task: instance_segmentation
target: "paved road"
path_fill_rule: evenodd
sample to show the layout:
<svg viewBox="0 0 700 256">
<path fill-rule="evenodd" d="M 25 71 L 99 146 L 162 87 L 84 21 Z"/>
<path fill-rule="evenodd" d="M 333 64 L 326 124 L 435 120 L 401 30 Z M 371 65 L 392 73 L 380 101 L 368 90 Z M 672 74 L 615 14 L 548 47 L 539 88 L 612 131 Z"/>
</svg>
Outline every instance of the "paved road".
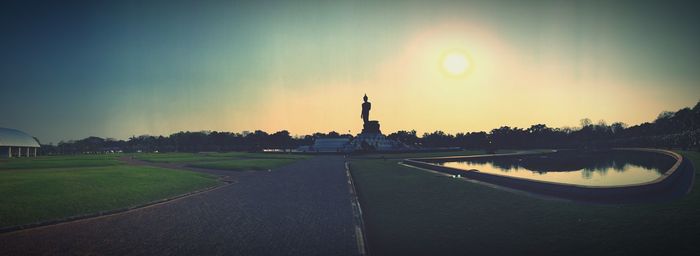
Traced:
<svg viewBox="0 0 700 256">
<path fill-rule="evenodd" d="M 358 251 L 355 235 L 350 196 L 342 156 L 321 156 L 301 161 L 267 172 L 225 172 L 234 183 L 218 189 L 169 203 L 141 209 L 123 214 L 4 234 L 0 234 L 0 255 L 200 255 L 357 255 Z"/>
</svg>

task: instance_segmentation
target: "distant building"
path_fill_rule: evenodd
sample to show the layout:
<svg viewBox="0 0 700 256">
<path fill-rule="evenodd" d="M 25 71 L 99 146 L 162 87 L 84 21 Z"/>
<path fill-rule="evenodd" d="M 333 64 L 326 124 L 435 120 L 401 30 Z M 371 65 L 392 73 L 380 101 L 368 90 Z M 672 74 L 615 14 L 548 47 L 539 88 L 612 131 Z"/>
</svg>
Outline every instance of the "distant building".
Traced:
<svg viewBox="0 0 700 256">
<path fill-rule="evenodd" d="M 36 156 L 38 149 L 40 146 L 37 140 L 33 137 L 21 131 L 13 129 L 5 128 L 0 127 L 0 158 L 23 157 Z"/>
</svg>

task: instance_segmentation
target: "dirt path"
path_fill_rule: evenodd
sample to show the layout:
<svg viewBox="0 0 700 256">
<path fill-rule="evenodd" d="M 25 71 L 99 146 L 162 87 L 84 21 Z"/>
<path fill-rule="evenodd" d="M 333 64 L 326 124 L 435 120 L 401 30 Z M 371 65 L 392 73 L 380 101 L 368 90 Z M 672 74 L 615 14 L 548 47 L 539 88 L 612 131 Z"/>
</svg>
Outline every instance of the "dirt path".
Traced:
<svg viewBox="0 0 700 256">
<path fill-rule="evenodd" d="M 249 175 L 257 175 L 258 171 L 238 171 L 222 170 L 201 168 L 191 167 L 183 163 L 155 163 L 142 160 L 136 159 L 130 156 L 123 156 L 118 159 L 128 165 L 141 166 L 148 166 L 164 168 L 171 169 L 184 170 L 205 173 L 220 176 L 222 181 L 229 182 L 233 181 L 234 177 L 237 177 Z"/>
</svg>

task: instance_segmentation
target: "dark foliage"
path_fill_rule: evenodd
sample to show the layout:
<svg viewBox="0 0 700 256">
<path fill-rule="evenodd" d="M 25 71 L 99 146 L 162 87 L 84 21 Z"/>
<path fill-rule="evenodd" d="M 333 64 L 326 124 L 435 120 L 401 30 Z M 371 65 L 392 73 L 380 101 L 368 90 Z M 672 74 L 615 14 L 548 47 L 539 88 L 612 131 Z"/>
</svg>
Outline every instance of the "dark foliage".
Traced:
<svg viewBox="0 0 700 256">
<path fill-rule="evenodd" d="M 650 147 L 691 149 L 700 150 L 700 101 L 692 108 L 684 108 L 674 112 L 663 111 L 656 120 L 629 127 L 619 121 L 608 125 L 603 119 L 595 124 L 585 117 L 578 128 L 552 128 L 542 124 L 535 124 L 526 129 L 506 126 L 494 129 L 489 132 L 476 132 L 458 133 L 454 135 L 439 131 L 424 134 L 418 138 L 416 131 L 399 131 L 389 134 L 388 138 L 400 141 L 407 145 L 418 147 L 458 147 L 466 149 L 486 149 L 491 151 L 495 149 L 562 148 Z M 266 149 L 290 149 L 312 144 L 315 138 L 353 138 L 351 134 L 340 134 L 334 131 L 303 136 L 293 137 L 285 130 L 269 134 L 263 131 L 258 130 L 253 132 L 234 133 L 228 132 L 178 132 L 167 137 L 146 135 L 130 137 L 127 141 L 92 137 L 74 141 L 61 142 L 56 145 L 42 145 L 41 151 L 45 154 L 99 153 L 114 151 L 134 152 L 138 151 L 151 152 L 254 151 Z"/>
</svg>

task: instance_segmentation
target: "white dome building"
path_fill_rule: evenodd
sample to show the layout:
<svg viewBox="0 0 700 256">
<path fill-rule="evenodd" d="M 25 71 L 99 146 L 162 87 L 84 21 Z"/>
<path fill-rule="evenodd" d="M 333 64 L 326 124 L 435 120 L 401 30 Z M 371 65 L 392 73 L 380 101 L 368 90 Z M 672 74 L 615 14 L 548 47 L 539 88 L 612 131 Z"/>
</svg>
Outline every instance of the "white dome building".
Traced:
<svg viewBox="0 0 700 256">
<path fill-rule="evenodd" d="M 22 157 L 35 156 L 37 155 L 37 152 L 40 145 L 37 140 L 33 137 L 21 131 L 13 129 L 5 128 L 0 127 L 0 158 Z"/>
</svg>

